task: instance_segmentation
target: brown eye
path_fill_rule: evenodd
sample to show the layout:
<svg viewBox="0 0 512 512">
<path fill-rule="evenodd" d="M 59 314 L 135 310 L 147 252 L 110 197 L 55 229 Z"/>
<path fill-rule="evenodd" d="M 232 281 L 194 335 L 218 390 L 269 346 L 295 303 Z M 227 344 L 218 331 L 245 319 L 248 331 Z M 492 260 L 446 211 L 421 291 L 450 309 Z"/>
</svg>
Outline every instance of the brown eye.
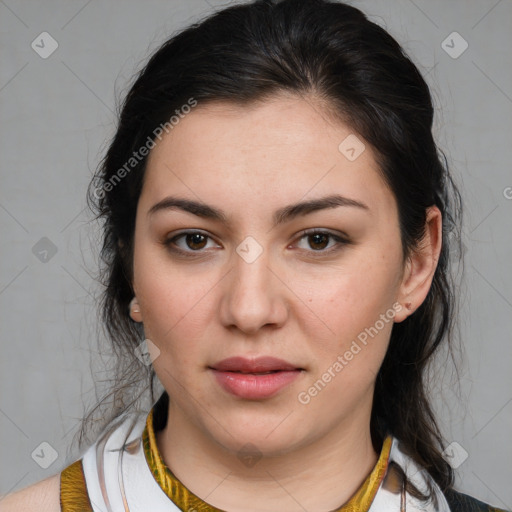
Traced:
<svg viewBox="0 0 512 512">
<path fill-rule="evenodd" d="M 185 242 L 188 248 L 195 250 L 204 248 L 206 244 L 207 237 L 205 235 L 198 233 L 185 234 Z"/>
<path fill-rule="evenodd" d="M 318 233 L 316 234 L 308 235 L 309 243 L 310 247 L 314 249 L 323 250 L 327 246 L 329 241 L 330 235 L 323 233 Z"/>
<path fill-rule="evenodd" d="M 311 230 L 309 231 L 303 232 L 298 244 L 299 248 L 313 255 L 318 256 L 326 255 L 342 249 L 345 246 L 351 243 L 348 238 L 331 232 L 319 230 Z"/>
<path fill-rule="evenodd" d="M 185 255 L 195 255 L 194 253 L 202 254 L 209 251 L 203 250 L 214 247 L 208 244 L 214 243 L 210 236 L 200 232 L 191 231 L 187 231 L 179 234 L 166 240 L 164 244 L 169 250 L 175 253 Z"/>
</svg>

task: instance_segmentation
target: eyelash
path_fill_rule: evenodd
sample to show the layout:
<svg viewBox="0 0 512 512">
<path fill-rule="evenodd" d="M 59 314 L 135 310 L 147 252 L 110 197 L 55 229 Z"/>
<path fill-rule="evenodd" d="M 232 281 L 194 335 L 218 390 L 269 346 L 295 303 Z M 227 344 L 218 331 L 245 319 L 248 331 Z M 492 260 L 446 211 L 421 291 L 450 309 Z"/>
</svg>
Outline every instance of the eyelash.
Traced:
<svg viewBox="0 0 512 512">
<path fill-rule="evenodd" d="M 348 239 L 330 232 L 316 229 L 303 231 L 299 239 L 299 241 L 307 237 L 315 235 L 325 235 L 336 242 L 336 245 L 328 249 L 320 250 L 314 250 L 306 251 L 312 253 L 313 257 L 320 257 L 333 254 L 332 253 L 342 249 L 342 247 L 351 243 Z M 187 257 L 193 257 L 204 252 L 204 250 L 185 250 L 177 248 L 173 245 L 175 241 L 188 235 L 198 234 L 202 235 L 208 239 L 212 239 L 210 236 L 200 231 L 184 231 L 164 241 L 163 244 L 173 253 Z"/>
</svg>

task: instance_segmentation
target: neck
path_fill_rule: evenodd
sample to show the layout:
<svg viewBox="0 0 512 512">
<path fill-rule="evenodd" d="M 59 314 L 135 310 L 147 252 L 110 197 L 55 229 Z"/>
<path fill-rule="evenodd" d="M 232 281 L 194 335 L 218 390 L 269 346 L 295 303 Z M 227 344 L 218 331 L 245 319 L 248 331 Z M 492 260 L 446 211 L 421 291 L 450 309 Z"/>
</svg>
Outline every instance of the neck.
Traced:
<svg viewBox="0 0 512 512">
<path fill-rule="evenodd" d="M 237 455 L 215 441 L 194 425 L 189 424 L 178 411 L 170 408 L 166 427 L 156 434 L 157 445 L 164 461 L 174 474 L 189 490 L 212 506 L 228 511 L 235 510 L 240 512 L 273 511 L 291 512 L 299 509 L 325 512 L 336 510 L 348 501 L 360 487 L 377 463 L 378 455 L 373 448 L 368 421 L 367 428 L 361 428 L 361 422 L 353 418 L 315 440 L 285 454 L 273 457 L 263 457 L 254 464 L 244 467 Z M 265 498 L 256 500 L 255 496 Z"/>
</svg>

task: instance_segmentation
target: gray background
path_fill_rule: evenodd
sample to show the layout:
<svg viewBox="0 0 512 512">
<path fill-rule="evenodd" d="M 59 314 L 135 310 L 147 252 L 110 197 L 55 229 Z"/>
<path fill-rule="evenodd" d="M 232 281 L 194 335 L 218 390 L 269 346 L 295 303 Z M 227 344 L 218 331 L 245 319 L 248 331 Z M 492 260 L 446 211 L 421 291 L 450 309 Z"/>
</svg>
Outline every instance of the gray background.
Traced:
<svg viewBox="0 0 512 512">
<path fill-rule="evenodd" d="M 115 127 L 115 98 L 126 89 L 127 83 L 151 52 L 174 31 L 228 3 L 201 0 L 103 1 L 52 0 L 43 2 L 4 0 L 0 2 L 0 91 L 1 113 L 0 136 L 1 159 L 0 220 L 2 255 L 0 266 L 0 494 L 17 490 L 60 471 L 79 456 L 70 444 L 85 406 L 95 403 L 94 381 L 107 376 L 90 370 L 90 361 L 98 358 L 94 304 L 98 288 L 91 276 L 97 262 L 98 237 L 85 206 L 85 188 Z M 431 85 L 438 113 L 435 130 L 440 147 L 447 152 L 451 167 L 463 191 L 466 207 L 464 242 L 466 249 L 466 276 L 461 291 L 461 340 L 466 352 L 461 364 L 460 394 L 442 363 L 436 379 L 436 405 L 445 436 L 459 444 L 469 456 L 456 471 L 460 489 L 502 508 L 512 508 L 512 370 L 512 271 L 511 217 L 512 209 L 511 137 L 512 111 L 512 0 L 433 0 L 367 0 L 352 2 L 394 35 L 411 55 Z M 30 44 L 46 30 L 60 45 L 52 55 L 43 60 Z M 59 457 L 46 470 L 39 467 L 30 455 L 44 441 L 55 449 Z M 440 45 L 455 30 L 470 46 L 455 59 Z M 36 253 L 51 244 L 42 237 L 47 237 L 58 251 L 54 254 Z M 462 40 L 447 39 L 453 53 L 461 49 Z"/>
</svg>

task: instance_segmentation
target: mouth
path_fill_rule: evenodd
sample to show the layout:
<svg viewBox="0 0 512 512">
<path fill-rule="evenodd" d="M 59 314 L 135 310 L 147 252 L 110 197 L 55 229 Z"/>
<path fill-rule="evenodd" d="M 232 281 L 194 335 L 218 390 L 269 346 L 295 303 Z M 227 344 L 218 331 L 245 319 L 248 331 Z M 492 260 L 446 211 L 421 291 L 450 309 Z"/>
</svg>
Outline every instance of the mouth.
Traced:
<svg viewBox="0 0 512 512">
<path fill-rule="evenodd" d="M 255 359 L 248 359 L 240 357 L 232 357 L 207 368 L 212 371 L 216 381 L 224 391 L 239 398 L 250 400 L 258 400 L 270 398 L 285 388 L 298 378 L 306 370 L 283 360 L 271 357 L 262 357 Z"/>
<path fill-rule="evenodd" d="M 228 372 L 250 374 L 268 374 L 283 371 L 289 371 L 304 370 L 304 369 L 287 361 L 269 356 L 265 356 L 252 359 L 241 357 L 232 357 L 221 361 L 209 367 L 211 369 L 224 372 Z"/>
<path fill-rule="evenodd" d="M 228 372 L 232 373 L 236 373 L 252 375 L 264 375 L 281 372 L 282 371 L 291 371 L 289 370 L 283 370 L 279 369 L 281 370 L 275 370 L 263 372 L 257 372 L 237 371 L 231 371 L 225 370 Z"/>
</svg>

